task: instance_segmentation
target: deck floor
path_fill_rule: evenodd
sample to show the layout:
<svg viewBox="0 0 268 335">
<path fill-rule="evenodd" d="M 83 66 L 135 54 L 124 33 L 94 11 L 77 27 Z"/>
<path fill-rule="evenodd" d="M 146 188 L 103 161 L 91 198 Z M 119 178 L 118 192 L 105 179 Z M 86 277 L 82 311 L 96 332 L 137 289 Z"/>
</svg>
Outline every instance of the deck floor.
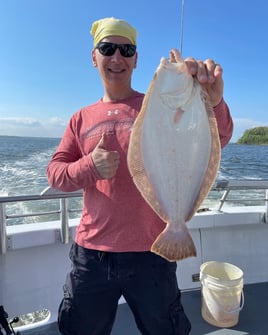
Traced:
<svg viewBox="0 0 268 335">
<path fill-rule="evenodd" d="M 266 283 L 245 285 L 244 289 L 245 303 L 243 308 L 239 315 L 239 322 L 235 327 L 227 329 L 223 328 L 218 328 L 211 325 L 204 321 L 201 315 L 201 294 L 200 290 L 182 292 L 182 302 L 186 312 L 192 324 L 192 328 L 191 335 L 268 335 L 268 282 Z M 111 335 L 140 335 L 140 333 L 137 329 L 132 315 L 127 305 L 125 304 L 119 306 L 116 321 Z M 56 323 L 22 332 L 22 335 L 60 335 L 57 329 Z"/>
</svg>

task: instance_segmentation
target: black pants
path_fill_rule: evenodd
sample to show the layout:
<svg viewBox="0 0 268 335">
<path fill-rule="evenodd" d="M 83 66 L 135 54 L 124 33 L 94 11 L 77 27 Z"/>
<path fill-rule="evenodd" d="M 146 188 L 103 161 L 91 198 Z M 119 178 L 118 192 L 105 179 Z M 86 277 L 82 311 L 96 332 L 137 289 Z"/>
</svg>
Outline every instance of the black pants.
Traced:
<svg viewBox="0 0 268 335">
<path fill-rule="evenodd" d="M 120 296 L 123 295 L 133 313 L 138 328 L 143 335 L 188 335 L 191 328 L 190 323 L 184 312 L 181 302 L 181 296 L 176 277 L 176 262 L 171 263 L 160 257 L 150 252 L 136 252 L 118 253 L 102 252 L 94 250 L 89 250 L 73 244 L 70 253 L 70 257 L 73 263 L 73 270 L 68 274 L 64 290 L 64 296 L 59 309 L 59 328 L 62 334 L 67 335 L 109 335 L 112 329 Z"/>
</svg>

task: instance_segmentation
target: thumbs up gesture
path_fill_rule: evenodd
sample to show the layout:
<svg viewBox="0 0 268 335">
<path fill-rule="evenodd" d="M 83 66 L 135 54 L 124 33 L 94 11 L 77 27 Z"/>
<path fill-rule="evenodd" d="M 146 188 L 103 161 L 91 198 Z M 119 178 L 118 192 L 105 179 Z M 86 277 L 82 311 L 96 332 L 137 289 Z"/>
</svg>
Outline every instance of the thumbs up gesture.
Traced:
<svg viewBox="0 0 268 335">
<path fill-rule="evenodd" d="M 108 141 L 108 137 L 107 134 L 103 134 L 99 142 L 93 151 L 91 155 L 92 159 L 97 170 L 100 176 L 104 179 L 109 179 L 115 176 L 119 163 L 119 153 L 116 151 L 110 151 L 106 149 Z"/>
</svg>

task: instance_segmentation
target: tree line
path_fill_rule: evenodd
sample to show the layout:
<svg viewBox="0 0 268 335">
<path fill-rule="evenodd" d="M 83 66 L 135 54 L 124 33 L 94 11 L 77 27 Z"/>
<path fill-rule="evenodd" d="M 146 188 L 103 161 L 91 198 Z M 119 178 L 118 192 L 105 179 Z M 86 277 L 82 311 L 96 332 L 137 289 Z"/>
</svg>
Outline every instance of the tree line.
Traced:
<svg viewBox="0 0 268 335">
<path fill-rule="evenodd" d="M 256 127 L 254 128 L 245 130 L 244 134 L 242 136 L 237 142 L 239 144 L 251 144 L 264 145 L 268 145 L 268 127 Z"/>
</svg>

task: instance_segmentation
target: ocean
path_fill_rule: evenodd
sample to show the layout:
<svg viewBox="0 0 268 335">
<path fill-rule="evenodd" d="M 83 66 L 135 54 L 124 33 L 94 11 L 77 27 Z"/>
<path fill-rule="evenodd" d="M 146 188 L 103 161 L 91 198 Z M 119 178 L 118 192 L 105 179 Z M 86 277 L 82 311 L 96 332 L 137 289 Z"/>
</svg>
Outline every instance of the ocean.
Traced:
<svg viewBox="0 0 268 335">
<path fill-rule="evenodd" d="M 48 185 L 46 174 L 46 168 L 49 161 L 60 141 L 60 138 L 46 138 L 24 137 L 0 136 L 0 196 L 7 196 L 36 194 L 40 194 Z M 222 157 L 217 179 L 237 179 L 268 180 L 268 146 L 241 145 L 230 143 L 222 151 Z M 217 195 L 210 195 L 205 203 L 209 206 L 214 202 Z M 12 213 L 18 211 L 17 205 L 14 204 L 9 206 L 8 211 Z M 31 212 L 37 208 L 31 208 L 29 203 L 23 206 L 28 206 L 27 210 Z M 25 222 L 32 222 L 33 218 L 25 218 Z M 253 199 L 260 191 L 252 194 Z"/>
<path fill-rule="evenodd" d="M 36 194 L 40 194 L 42 190 L 48 186 L 46 174 L 46 167 L 52 155 L 61 140 L 57 138 L 45 138 L 2 136 L 0 136 L 0 195 L 13 195 Z"/>
</svg>

